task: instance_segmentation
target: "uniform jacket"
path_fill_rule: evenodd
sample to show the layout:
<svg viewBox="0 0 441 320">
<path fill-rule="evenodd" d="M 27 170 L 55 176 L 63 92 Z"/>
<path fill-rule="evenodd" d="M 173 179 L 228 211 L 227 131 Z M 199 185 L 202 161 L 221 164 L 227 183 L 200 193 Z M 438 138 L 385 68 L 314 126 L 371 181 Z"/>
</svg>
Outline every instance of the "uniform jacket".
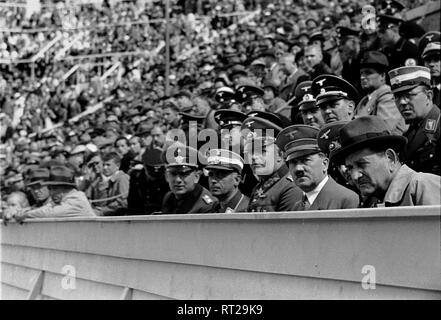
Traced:
<svg viewBox="0 0 441 320">
<path fill-rule="evenodd" d="M 387 56 L 389 64 L 389 70 L 391 70 L 400 67 L 405 66 L 406 60 L 413 59 L 416 63 L 419 59 L 419 55 L 417 46 L 411 42 L 401 37 L 393 47 L 384 47 L 383 53 Z"/>
<path fill-rule="evenodd" d="M 112 215 L 116 213 L 123 208 L 127 208 L 127 199 L 129 191 L 129 181 L 130 179 L 128 175 L 122 171 L 118 170 L 108 181 L 107 187 L 105 190 L 106 200 L 100 201 L 94 203 L 96 211 L 98 215 Z"/>
<path fill-rule="evenodd" d="M 247 210 L 249 203 L 249 198 L 244 195 L 238 190 L 237 190 L 235 194 L 230 200 L 225 203 L 219 201 L 215 208 L 215 212 L 220 213 L 228 213 L 243 212 L 247 212 Z"/>
<path fill-rule="evenodd" d="M 321 210 L 344 209 L 357 208 L 359 205 L 359 196 L 354 192 L 343 186 L 339 184 L 333 179 L 329 176 L 328 180 L 323 187 L 312 204 L 307 210 Z M 303 201 L 301 200 L 296 203 L 294 211 L 304 211 Z"/>
<path fill-rule="evenodd" d="M 383 85 L 370 94 L 370 100 L 368 95 L 366 96 L 360 101 L 355 110 L 355 117 L 370 115 L 376 115 L 385 120 L 393 134 L 402 135 L 408 129 L 404 119 L 401 114 L 396 105 L 393 93 L 389 85 Z"/>
<path fill-rule="evenodd" d="M 315 65 L 311 71 L 309 73 L 310 78 L 313 79 L 323 74 L 332 74 L 332 72 L 328 65 L 322 61 L 319 64 Z"/>
<path fill-rule="evenodd" d="M 407 165 L 402 165 L 391 182 L 384 198 L 384 204 L 386 207 L 403 206 L 435 205 L 441 205 L 441 177 L 439 176 L 427 173 L 417 172 L 411 169 Z"/>
<path fill-rule="evenodd" d="M 150 214 L 154 212 L 160 212 L 162 207 L 162 202 L 166 193 L 170 191 L 168 184 L 163 177 L 155 181 L 148 178 L 144 169 L 139 170 L 133 170 L 130 176 L 130 184 L 128 198 L 128 207 L 126 214 L 132 215 L 143 214 Z"/>
<path fill-rule="evenodd" d="M 196 183 L 195 189 L 183 198 L 178 200 L 175 196 L 171 191 L 166 194 L 163 201 L 162 208 L 162 214 L 179 214 L 202 213 L 213 213 L 216 211 L 214 209 L 217 204 L 217 199 L 206 189 L 200 185 Z"/>
<path fill-rule="evenodd" d="M 60 203 L 61 204 L 56 204 L 52 201 L 45 205 L 39 208 L 33 209 L 26 212 L 26 217 L 31 218 L 41 218 L 64 217 L 96 216 L 86 196 L 83 192 L 73 189 L 64 195 Z"/>
<path fill-rule="evenodd" d="M 248 207 L 248 212 L 270 212 L 289 211 L 293 211 L 296 202 L 302 199 L 302 192 L 294 183 L 292 178 L 289 174 L 285 164 L 281 168 L 268 178 L 260 181 L 253 191 L 250 199 L 250 203 Z"/>
<path fill-rule="evenodd" d="M 404 154 L 404 163 L 414 170 L 420 172 L 427 172 L 441 175 L 441 170 L 440 166 L 441 158 L 441 144 L 440 137 L 441 133 L 440 120 L 440 109 L 434 105 L 424 120 L 417 124 L 411 125 L 408 131 L 404 136 L 407 137 L 408 141 Z"/>
</svg>

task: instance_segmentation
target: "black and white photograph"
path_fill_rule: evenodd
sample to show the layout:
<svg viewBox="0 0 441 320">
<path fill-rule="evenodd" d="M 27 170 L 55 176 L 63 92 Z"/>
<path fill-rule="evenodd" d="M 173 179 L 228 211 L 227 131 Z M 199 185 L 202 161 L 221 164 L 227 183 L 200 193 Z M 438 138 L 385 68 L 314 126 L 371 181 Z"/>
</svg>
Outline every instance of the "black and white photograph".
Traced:
<svg viewBox="0 0 441 320">
<path fill-rule="evenodd" d="M 163 318 L 187 319 L 271 318 L 276 310 L 293 313 L 288 304 L 270 304 L 290 300 L 441 300 L 441 0 L 0 0 L 0 300 L 169 300 L 157 307 Z"/>
</svg>

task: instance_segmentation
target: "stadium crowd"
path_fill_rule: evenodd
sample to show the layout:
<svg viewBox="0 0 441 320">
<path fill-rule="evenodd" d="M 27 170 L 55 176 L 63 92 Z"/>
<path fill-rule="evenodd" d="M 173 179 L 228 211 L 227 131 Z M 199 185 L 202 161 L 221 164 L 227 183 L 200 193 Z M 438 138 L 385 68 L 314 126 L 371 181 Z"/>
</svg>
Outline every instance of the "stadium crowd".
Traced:
<svg viewBox="0 0 441 320">
<path fill-rule="evenodd" d="M 427 2 L 419 1 L 316 1 L 171 1 L 169 88 L 166 83 L 164 1 L 103 1 L 98 4 L 66 5 L 62 2 L 52 3 L 27 17 L 23 8 L 0 8 L 4 15 L 0 27 L 11 30 L 0 35 L 0 169 L 3 218 L 20 221 L 30 217 L 236 212 L 262 212 L 339 209 L 363 207 L 440 204 L 440 31 L 426 30 L 416 22 L 406 20 L 406 12 Z M 33 59 L 52 39 L 55 43 L 31 63 L 19 59 Z M 78 67 L 72 77 L 65 76 L 73 67 Z M 113 66 L 114 72 L 102 72 Z"/>
</svg>

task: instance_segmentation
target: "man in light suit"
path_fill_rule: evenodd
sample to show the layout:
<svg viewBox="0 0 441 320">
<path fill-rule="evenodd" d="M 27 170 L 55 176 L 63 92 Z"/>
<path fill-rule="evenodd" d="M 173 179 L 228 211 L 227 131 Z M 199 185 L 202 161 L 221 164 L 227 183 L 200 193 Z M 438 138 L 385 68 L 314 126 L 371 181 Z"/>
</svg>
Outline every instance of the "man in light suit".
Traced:
<svg viewBox="0 0 441 320">
<path fill-rule="evenodd" d="M 282 130 L 276 139 L 277 145 L 284 151 L 285 161 L 288 165 L 292 177 L 295 183 L 303 192 L 303 198 L 295 204 L 294 211 L 320 210 L 341 209 L 357 208 L 359 204 L 359 198 L 356 193 L 335 182 L 333 178 L 328 175 L 329 158 L 320 149 L 317 142 L 317 135 L 320 130 L 312 126 L 302 125 L 293 125 Z"/>
</svg>

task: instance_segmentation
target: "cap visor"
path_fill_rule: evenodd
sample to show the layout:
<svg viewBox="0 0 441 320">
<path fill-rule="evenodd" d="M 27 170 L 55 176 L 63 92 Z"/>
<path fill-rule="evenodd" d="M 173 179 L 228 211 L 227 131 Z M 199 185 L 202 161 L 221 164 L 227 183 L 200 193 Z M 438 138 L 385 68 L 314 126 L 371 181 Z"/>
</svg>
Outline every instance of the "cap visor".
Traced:
<svg viewBox="0 0 441 320">
<path fill-rule="evenodd" d="M 417 83 L 419 84 L 415 84 L 403 86 L 397 87 L 399 88 L 392 89 L 392 91 L 394 94 L 400 92 L 407 91 L 417 87 L 417 86 L 422 85 L 424 84 L 420 83 Z"/>
</svg>

